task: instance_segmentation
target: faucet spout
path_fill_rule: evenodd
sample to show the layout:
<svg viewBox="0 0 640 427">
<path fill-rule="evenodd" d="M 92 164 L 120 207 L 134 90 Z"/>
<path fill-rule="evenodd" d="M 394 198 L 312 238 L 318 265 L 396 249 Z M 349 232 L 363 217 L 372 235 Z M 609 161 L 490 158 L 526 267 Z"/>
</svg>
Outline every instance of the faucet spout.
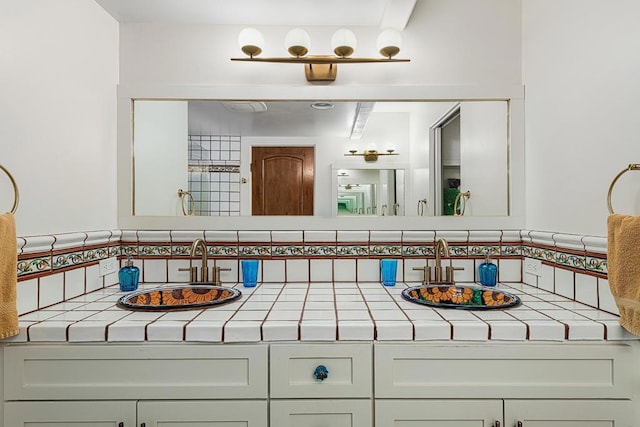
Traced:
<svg viewBox="0 0 640 427">
<path fill-rule="evenodd" d="M 201 282 L 208 282 L 208 269 L 207 248 L 206 243 L 201 239 L 196 239 L 192 244 L 190 252 L 190 257 L 196 256 L 198 248 L 199 250 L 200 248 L 202 265 L 201 268 Z"/>
<path fill-rule="evenodd" d="M 450 257 L 450 252 L 448 242 L 443 237 L 436 242 L 435 251 L 435 263 L 436 261 L 435 270 L 435 282 L 442 282 L 442 273 L 441 256 Z"/>
</svg>

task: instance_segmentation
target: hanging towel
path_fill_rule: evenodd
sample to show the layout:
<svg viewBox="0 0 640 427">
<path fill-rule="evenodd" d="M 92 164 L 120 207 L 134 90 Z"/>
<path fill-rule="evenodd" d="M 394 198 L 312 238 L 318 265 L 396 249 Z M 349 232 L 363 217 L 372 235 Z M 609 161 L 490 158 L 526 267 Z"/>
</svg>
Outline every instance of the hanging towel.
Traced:
<svg viewBox="0 0 640 427">
<path fill-rule="evenodd" d="M 16 303 L 17 297 L 17 250 L 15 220 L 13 214 L 9 213 L 0 215 L 0 339 L 16 336 L 19 332 L 17 307 Z"/>
<path fill-rule="evenodd" d="M 617 214 L 611 214 L 608 219 L 608 247 L 607 264 L 609 285 L 620 313 L 620 324 L 628 331 L 635 335 L 640 336 L 640 216 L 632 216 Z"/>
</svg>

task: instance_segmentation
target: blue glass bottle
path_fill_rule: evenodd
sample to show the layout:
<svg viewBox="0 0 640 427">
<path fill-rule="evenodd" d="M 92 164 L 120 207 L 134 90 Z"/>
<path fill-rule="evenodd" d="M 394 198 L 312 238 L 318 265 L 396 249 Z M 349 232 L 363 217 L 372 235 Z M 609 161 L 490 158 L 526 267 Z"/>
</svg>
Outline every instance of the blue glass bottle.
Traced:
<svg viewBox="0 0 640 427">
<path fill-rule="evenodd" d="M 127 292 L 133 291 L 137 289 L 138 285 L 139 277 L 139 268 L 133 265 L 133 261 L 129 255 L 124 267 L 121 268 L 118 273 L 120 291 Z"/>
<path fill-rule="evenodd" d="M 484 286 L 495 286 L 497 281 L 497 265 L 492 263 L 488 255 L 483 263 L 478 267 L 478 270 L 480 283 Z"/>
</svg>

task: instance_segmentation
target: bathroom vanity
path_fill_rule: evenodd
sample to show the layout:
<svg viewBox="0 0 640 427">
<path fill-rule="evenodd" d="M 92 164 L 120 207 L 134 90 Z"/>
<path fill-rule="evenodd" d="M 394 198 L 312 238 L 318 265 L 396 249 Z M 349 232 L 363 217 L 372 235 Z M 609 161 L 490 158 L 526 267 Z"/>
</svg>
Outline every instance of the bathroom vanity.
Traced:
<svg viewBox="0 0 640 427">
<path fill-rule="evenodd" d="M 306 426 L 383 427 L 415 425 L 415 421 L 485 426 L 514 425 L 535 420 L 538 425 L 634 425 L 633 380 L 635 348 L 628 344 L 594 343 L 557 344 L 506 343 L 500 344 L 391 342 L 273 343 L 244 344 L 39 344 L 11 345 L 4 348 L 5 386 L 5 426 L 37 425 L 41 423 L 79 423 L 73 425 L 154 426 L 178 422 L 197 422 L 207 425 L 241 422 L 251 427 L 282 426 Z M 317 366 L 326 366 L 329 375 L 323 380 L 313 378 Z"/>
<path fill-rule="evenodd" d="M 522 306 L 503 311 L 469 312 L 421 307 L 398 298 L 405 283 L 389 289 L 373 283 L 323 284 L 270 284 L 243 291 L 242 299 L 213 309 L 174 313 L 129 312 L 115 307 L 118 289 L 106 288 L 74 304 L 64 303 L 65 312 L 57 321 L 59 307 L 23 316 L 21 336 L 2 346 L 4 381 L 4 426 L 70 424 L 81 426 L 160 426 L 189 421 L 198 425 L 297 426 L 381 427 L 425 425 L 516 426 L 638 426 L 639 344 L 633 337 L 622 334 L 606 314 L 557 299 L 549 302 L 532 299 L 541 291 L 514 283 L 507 287 L 523 299 Z M 101 306 L 101 311 L 78 321 L 83 307 L 86 314 Z M 298 320 L 286 320 L 299 302 Z M 315 310 L 324 301 L 335 309 Z M 359 297 L 368 308 L 356 310 Z M 532 313 L 548 314 L 543 321 Z M 519 326 L 524 326 L 525 335 L 518 335 Z"/>
</svg>

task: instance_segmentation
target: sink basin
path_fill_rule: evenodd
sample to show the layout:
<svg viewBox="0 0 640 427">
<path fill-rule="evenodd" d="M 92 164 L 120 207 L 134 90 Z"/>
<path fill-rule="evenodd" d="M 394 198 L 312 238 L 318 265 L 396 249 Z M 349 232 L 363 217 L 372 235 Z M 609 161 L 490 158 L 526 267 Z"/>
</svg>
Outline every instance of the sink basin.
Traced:
<svg viewBox="0 0 640 427">
<path fill-rule="evenodd" d="M 488 287 L 442 284 L 436 285 L 425 285 L 408 288 L 402 291 L 402 297 L 411 302 L 439 308 L 451 308 L 469 310 L 480 310 L 503 309 L 518 306 L 521 302 L 517 296 L 501 290 L 492 287 Z"/>
<path fill-rule="evenodd" d="M 179 310 L 200 309 L 222 304 L 235 300 L 241 296 L 241 292 L 236 289 L 207 284 L 196 283 L 190 284 L 162 287 L 158 288 L 135 291 L 120 298 L 117 302 L 117 306 L 126 309 L 144 311 L 162 311 Z"/>
</svg>

